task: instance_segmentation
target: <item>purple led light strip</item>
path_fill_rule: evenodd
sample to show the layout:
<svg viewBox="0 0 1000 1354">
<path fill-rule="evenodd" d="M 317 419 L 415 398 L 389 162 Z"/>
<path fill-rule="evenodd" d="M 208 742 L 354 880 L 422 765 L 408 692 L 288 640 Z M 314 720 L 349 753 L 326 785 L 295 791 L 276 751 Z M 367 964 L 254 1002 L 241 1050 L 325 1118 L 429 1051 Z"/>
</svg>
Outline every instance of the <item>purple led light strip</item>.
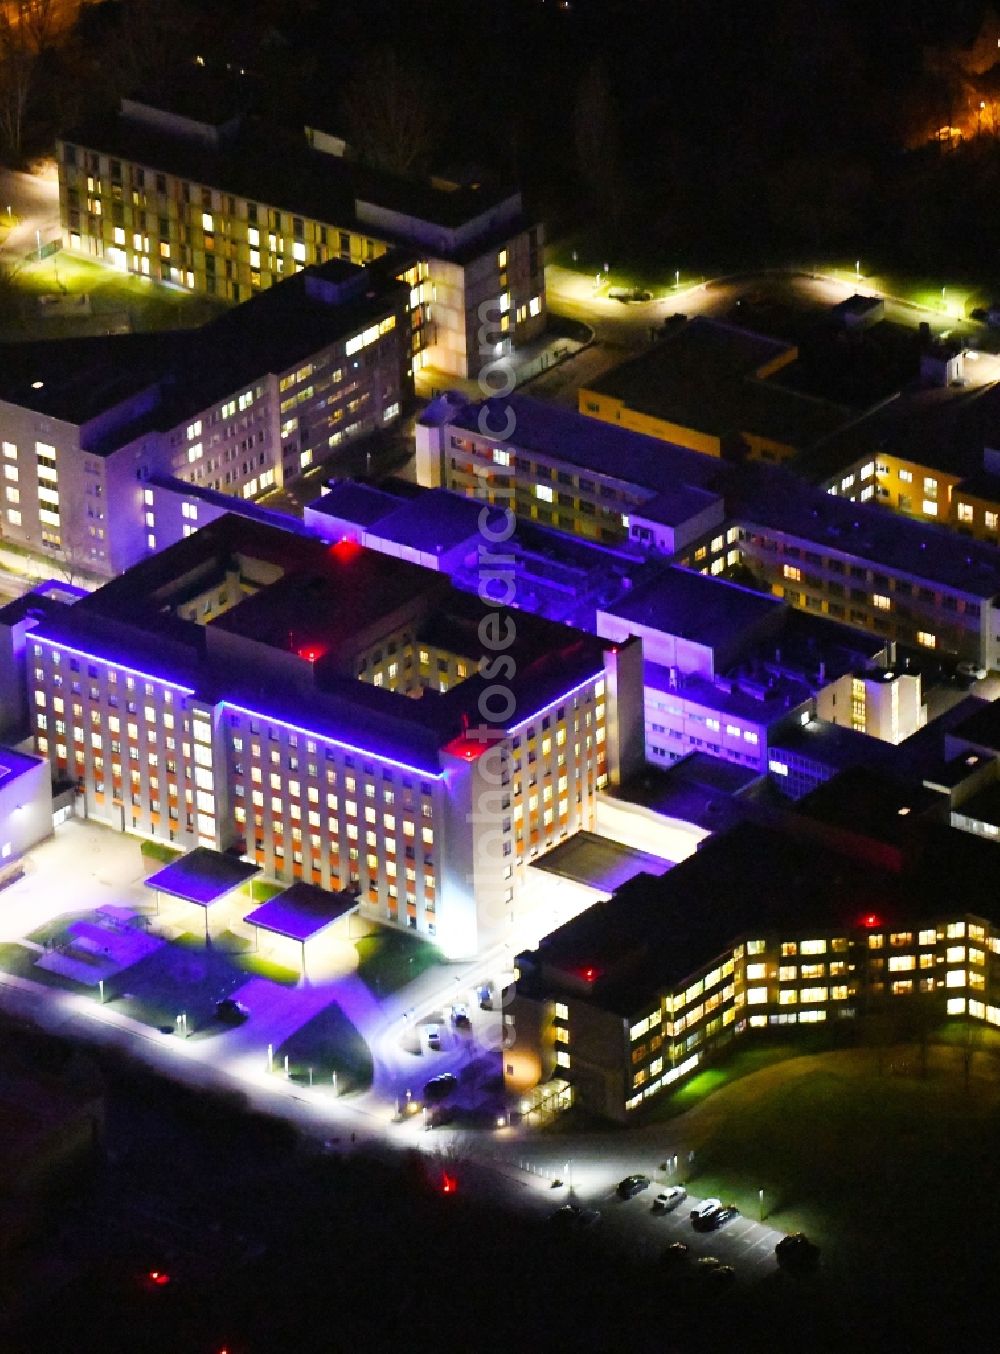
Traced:
<svg viewBox="0 0 1000 1354">
<path fill-rule="evenodd" d="M 119 659 L 91 653 L 64 642 L 49 637 L 36 631 L 31 631 L 27 638 L 29 642 L 43 642 L 57 649 L 62 650 L 87 660 L 119 668 L 134 675 L 169 687 L 188 695 L 195 695 L 194 689 L 167 678 L 143 671 Z"/>
<path fill-rule="evenodd" d="M 447 773 L 441 770 L 434 771 L 417 767 L 372 749 L 351 743 L 342 738 L 308 728 L 260 710 L 254 710 L 225 699 L 221 703 L 225 707 L 242 714 L 269 723 L 277 724 L 311 738 L 321 741 L 333 743 L 352 753 L 390 764 L 422 777 L 443 779 Z"/>
</svg>

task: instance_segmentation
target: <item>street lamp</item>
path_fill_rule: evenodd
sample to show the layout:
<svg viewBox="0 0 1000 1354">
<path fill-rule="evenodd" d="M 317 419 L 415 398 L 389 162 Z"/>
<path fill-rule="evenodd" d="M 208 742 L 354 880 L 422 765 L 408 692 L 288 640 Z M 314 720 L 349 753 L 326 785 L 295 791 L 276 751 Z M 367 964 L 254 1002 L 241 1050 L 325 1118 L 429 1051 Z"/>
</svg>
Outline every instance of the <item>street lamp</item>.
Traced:
<svg viewBox="0 0 1000 1354">
<path fill-rule="evenodd" d="M 860 268 L 860 260 L 856 260 L 856 266 L 855 264 L 856 272 L 856 278 L 860 280 L 861 275 Z"/>
<path fill-rule="evenodd" d="M 763 1223 L 765 1214 L 764 1213 L 764 1189 L 760 1187 L 759 1192 L 760 1222 Z"/>
<path fill-rule="evenodd" d="M 680 273 L 679 269 L 675 269 L 675 287 L 679 287 L 679 279 Z"/>
</svg>

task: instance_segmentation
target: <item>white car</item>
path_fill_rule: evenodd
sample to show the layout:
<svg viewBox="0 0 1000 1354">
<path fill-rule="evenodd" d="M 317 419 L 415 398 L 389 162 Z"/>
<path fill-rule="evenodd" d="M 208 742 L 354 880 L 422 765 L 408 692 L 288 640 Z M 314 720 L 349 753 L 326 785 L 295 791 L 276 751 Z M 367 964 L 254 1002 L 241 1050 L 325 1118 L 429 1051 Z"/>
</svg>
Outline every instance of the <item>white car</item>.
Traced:
<svg viewBox="0 0 1000 1354">
<path fill-rule="evenodd" d="M 689 1215 L 692 1222 L 697 1223 L 703 1221 L 716 1211 L 722 1208 L 722 1201 L 718 1198 L 707 1198 L 696 1208 L 691 1210 Z"/>
<path fill-rule="evenodd" d="M 433 1050 L 441 1050 L 442 1030 L 440 1025 L 434 1024 L 426 1026 L 426 1035 L 428 1046 Z"/>
<path fill-rule="evenodd" d="M 685 1188 L 681 1186 L 670 1186 L 664 1191 L 658 1193 L 653 1203 L 653 1211 L 665 1213 L 673 1211 L 688 1196 Z"/>
<path fill-rule="evenodd" d="M 977 663 L 971 662 L 960 662 L 956 667 L 956 675 L 961 678 L 972 681 L 977 681 L 984 680 L 988 675 L 988 670 L 984 667 Z"/>
</svg>

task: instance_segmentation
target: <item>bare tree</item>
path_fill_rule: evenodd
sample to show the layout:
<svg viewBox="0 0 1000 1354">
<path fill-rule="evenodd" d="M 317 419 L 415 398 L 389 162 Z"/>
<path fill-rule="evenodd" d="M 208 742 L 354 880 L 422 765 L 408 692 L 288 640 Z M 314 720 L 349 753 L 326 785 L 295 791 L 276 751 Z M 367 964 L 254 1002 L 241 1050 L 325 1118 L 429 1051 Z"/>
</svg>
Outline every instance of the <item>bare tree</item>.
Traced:
<svg viewBox="0 0 1000 1354">
<path fill-rule="evenodd" d="M 578 86 L 575 109 L 575 142 L 578 173 L 582 181 L 590 191 L 594 205 L 605 220 L 615 221 L 620 217 L 622 208 L 621 150 L 617 111 L 604 66 L 599 61 L 593 63 L 584 74 Z"/>
<path fill-rule="evenodd" d="M 437 118 L 428 90 L 417 69 L 406 67 L 392 49 L 374 51 L 362 60 L 344 94 L 342 105 L 349 139 L 365 161 L 379 168 L 400 175 L 415 174 L 426 168 L 434 145 Z"/>
<path fill-rule="evenodd" d="M 0 9 L 0 136 L 10 153 L 19 157 L 22 148 L 25 117 L 31 91 L 37 52 L 27 26 L 14 20 L 8 10 Z"/>
<path fill-rule="evenodd" d="M 89 539 L 83 526 L 78 524 L 73 527 L 60 530 L 61 544 L 53 553 L 53 560 L 63 578 L 71 585 L 78 583 L 83 575 L 90 571 L 92 564 L 88 551 Z"/>
</svg>

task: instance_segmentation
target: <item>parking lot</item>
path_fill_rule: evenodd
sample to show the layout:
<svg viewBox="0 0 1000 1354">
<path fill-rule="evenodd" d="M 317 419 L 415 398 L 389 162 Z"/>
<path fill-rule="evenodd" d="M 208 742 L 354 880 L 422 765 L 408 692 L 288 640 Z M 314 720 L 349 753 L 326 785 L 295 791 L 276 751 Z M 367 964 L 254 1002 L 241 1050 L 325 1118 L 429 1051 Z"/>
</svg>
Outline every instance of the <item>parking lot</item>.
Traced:
<svg viewBox="0 0 1000 1354">
<path fill-rule="evenodd" d="M 586 1230 L 592 1244 L 604 1246 L 639 1263 L 657 1261 L 672 1242 L 687 1244 L 689 1263 L 710 1255 L 733 1267 L 738 1283 L 755 1283 L 777 1269 L 774 1248 L 786 1233 L 753 1217 L 740 1214 L 716 1231 L 697 1231 L 692 1224 L 689 1213 L 705 1201 L 695 1178 L 688 1187 L 688 1195 L 672 1213 L 653 1208 L 656 1195 L 685 1176 L 686 1156 L 679 1152 L 675 1171 L 660 1169 L 615 1135 L 559 1140 L 496 1134 L 490 1145 L 456 1142 L 456 1147 L 490 1167 L 492 1182 L 476 1174 L 476 1186 L 545 1220 L 567 1203 L 600 1212 L 600 1222 Z M 652 1183 L 630 1200 L 618 1196 L 617 1183 L 631 1173 L 645 1173 Z"/>
<path fill-rule="evenodd" d="M 596 1199 L 586 1201 L 586 1205 L 600 1210 L 609 1241 L 638 1259 L 655 1259 L 673 1242 L 683 1242 L 688 1246 L 691 1260 L 710 1254 L 734 1268 L 738 1281 L 755 1282 L 776 1268 L 774 1248 L 785 1233 L 739 1214 L 717 1231 L 704 1232 L 696 1230 L 690 1220 L 690 1212 L 705 1202 L 700 1194 L 692 1193 L 671 1213 L 653 1211 L 653 1200 L 663 1186 L 654 1184 L 631 1200 L 621 1200 L 613 1189 Z"/>
</svg>

